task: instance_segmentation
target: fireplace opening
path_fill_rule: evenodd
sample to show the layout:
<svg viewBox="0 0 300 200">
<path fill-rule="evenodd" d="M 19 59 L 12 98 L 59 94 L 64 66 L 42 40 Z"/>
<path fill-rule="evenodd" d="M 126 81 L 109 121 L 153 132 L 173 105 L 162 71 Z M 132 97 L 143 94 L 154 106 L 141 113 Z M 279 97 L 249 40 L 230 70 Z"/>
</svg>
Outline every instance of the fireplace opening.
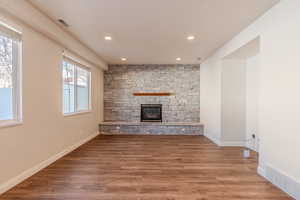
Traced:
<svg viewBox="0 0 300 200">
<path fill-rule="evenodd" d="M 142 104 L 141 107 L 141 122 L 162 122 L 162 104 Z"/>
</svg>

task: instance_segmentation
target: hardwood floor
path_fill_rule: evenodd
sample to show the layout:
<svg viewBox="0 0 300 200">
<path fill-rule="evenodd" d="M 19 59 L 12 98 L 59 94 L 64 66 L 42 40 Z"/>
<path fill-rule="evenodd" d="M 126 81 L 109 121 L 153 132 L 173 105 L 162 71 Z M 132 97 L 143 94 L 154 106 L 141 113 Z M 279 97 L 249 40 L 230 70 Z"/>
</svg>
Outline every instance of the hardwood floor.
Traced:
<svg viewBox="0 0 300 200">
<path fill-rule="evenodd" d="M 30 178 L 0 197 L 1 200 L 112 200 L 173 200 L 177 199 L 192 200 L 237 200 L 243 199 L 260 200 L 264 199 L 275 200 L 283 200 L 292 199 L 262 178 L 256 172 L 257 160 L 254 154 L 251 159 L 246 160 L 242 158 L 242 148 L 219 148 L 203 136 L 99 136 Z"/>
</svg>

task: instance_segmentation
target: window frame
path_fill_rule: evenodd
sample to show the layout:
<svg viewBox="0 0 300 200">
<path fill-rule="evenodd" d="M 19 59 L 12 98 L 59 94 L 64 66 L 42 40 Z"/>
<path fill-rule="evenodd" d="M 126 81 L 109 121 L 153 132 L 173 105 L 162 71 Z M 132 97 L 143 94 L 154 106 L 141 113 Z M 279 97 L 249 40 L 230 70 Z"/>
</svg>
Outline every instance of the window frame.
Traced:
<svg viewBox="0 0 300 200">
<path fill-rule="evenodd" d="M 11 39 L 13 41 L 12 46 L 13 57 L 12 62 L 13 71 L 12 76 L 12 109 L 13 119 L 4 120 L 0 120 L 0 128 L 5 127 L 15 126 L 18 125 L 23 124 L 22 102 L 22 68 L 22 37 L 21 32 L 18 31 L 14 29 L 0 21 L 0 35 L 7 38 Z"/>
<path fill-rule="evenodd" d="M 62 58 L 61 69 L 61 75 L 62 79 L 61 83 L 62 89 L 62 113 L 65 117 L 77 115 L 82 114 L 91 113 L 92 111 L 92 73 L 90 68 L 82 64 L 71 57 L 65 55 L 64 54 Z M 63 74 L 64 70 L 64 62 L 66 62 L 74 66 L 74 112 L 70 112 L 66 113 L 64 111 L 64 78 Z M 77 106 L 78 98 L 77 93 L 78 95 L 77 89 L 78 83 L 77 85 L 78 69 L 77 71 L 78 68 L 82 69 L 88 72 L 88 78 L 87 82 L 88 84 L 88 109 L 82 110 L 78 110 L 78 104 Z"/>
</svg>

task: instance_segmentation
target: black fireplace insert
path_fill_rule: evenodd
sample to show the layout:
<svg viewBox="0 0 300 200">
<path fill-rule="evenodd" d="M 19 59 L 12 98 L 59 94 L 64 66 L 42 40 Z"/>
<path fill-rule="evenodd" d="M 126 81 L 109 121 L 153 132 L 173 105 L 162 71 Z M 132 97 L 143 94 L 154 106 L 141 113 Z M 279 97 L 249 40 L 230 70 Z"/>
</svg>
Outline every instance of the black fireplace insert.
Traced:
<svg viewBox="0 0 300 200">
<path fill-rule="evenodd" d="M 142 104 L 141 107 L 141 122 L 162 122 L 162 104 Z"/>
</svg>

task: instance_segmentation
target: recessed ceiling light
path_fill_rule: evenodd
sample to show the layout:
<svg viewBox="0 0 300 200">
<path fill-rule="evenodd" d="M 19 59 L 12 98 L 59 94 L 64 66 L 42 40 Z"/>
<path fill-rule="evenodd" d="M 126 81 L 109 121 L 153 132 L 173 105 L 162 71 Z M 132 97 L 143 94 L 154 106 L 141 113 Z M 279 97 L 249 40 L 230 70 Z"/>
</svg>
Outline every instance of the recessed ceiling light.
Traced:
<svg viewBox="0 0 300 200">
<path fill-rule="evenodd" d="M 121 58 L 122 61 L 127 61 L 127 58 Z"/>
<path fill-rule="evenodd" d="M 181 61 L 181 58 L 179 57 L 175 59 L 178 61 Z"/>
<path fill-rule="evenodd" d="M 105 36 L 104 39 L 109 41 L 113 39 L 112 38 L 111 36 Z"/>
<path fill-rule="evenodd" d="M 195 38 L 195 36 L 191 36 L 193 35 L 189 36 L 188 35 L 187 40 L 194 40 Z"/>
</svg>

